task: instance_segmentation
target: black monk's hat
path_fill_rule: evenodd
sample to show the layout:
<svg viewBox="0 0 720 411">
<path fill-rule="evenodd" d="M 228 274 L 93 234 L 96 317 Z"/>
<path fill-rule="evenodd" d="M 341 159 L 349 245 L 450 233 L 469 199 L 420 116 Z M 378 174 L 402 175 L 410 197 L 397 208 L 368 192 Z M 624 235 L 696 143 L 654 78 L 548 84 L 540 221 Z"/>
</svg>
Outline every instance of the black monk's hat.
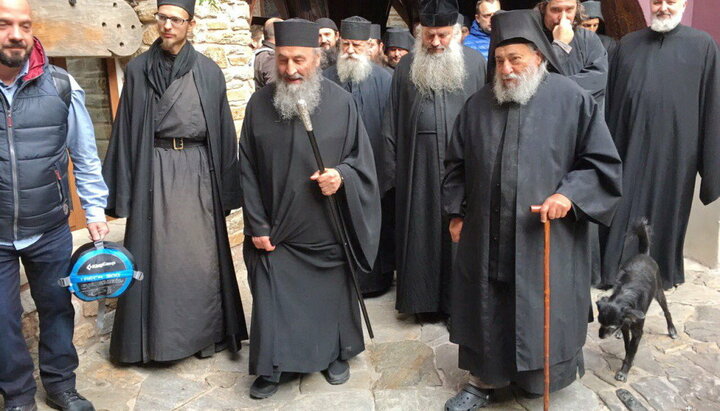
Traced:
<svg viewBox="0 0 720 411">
<path fill-rule="evenodd" d="M 304 19 L 296 18 L 286 20 L 274 23 L 275 35 L 275 41 L 276 47 L 290 46 L 301 47 L 308 47 L 315 48 L 319 47 L 319 24 Z"/>
<path fill-rule="evenodd" d="M 316 20 L 315 19 L 315 23 L 319 24 L 319 28 L 322 29 L 331 29 L 335 31 L 339 31 L 337 26 L 335 22 L 331 19 L 329 18 L 323 17 Z"/>
<path fill-rule="evenodd" d="M 404 28 L 396 28 L 388 28 L 385 34 L 384 41 L 385 46 L 386 50 L 391 47 L 401 48 L 410 51 L 413 49 L 414 39 L 410 34 L 409 30 Z"/>
<path fill-rule="evenodd" d="M 359 16 L 354 16 L 341 20 L 340 35 L 343 40 L 369 40 L 371 33 L 371 22 L 364 18 Z"/>
<path fill-rule="evenodd" d="M 157 7 L 165 5 L 170 5 L 179 7 L 184 9 L 192 18 L 194 15 L 194 11 L 196 0 L 157 0 Z"/>
<path fill-rule="evenodd" d="M 380 25 L 378 24 L 372 24 L 371 27 L 370 39 L 374 39 L 380 41 L 382 41 L 382 30 Z"/>
<path fill-rule="evenodd" d="M 494 77 L 495 67 L 495 48 L 511 44 L 524 43 L 530 43 L 534 45 L 545 58 L 548 63 L 548 70 L 558 73 L 563 74 L 557 58 L 549 41 L 543 30 L 542 20 L 540 14 L 537 10 L 515 10 L 497 14 L 492 17 L 491 24 L 493 29 L 491 40 L 488 63 L 488 81 L 492 82 Z"/>
<path fill-rule="evenodd" d="M 438 27 L 453 26 L 458 23 L 458 18 L 459 10 L 457 0 L 421 0 L 420 5 L 420 25 L 427 27 Z"/>
<path fill-rule="evenodd" d="M 272 17 L 260 16 L 253 16 L 250 25 L 253 26 L 257 25 L 260 26 L 264 26 L 264 24 Z"/>
</svg>

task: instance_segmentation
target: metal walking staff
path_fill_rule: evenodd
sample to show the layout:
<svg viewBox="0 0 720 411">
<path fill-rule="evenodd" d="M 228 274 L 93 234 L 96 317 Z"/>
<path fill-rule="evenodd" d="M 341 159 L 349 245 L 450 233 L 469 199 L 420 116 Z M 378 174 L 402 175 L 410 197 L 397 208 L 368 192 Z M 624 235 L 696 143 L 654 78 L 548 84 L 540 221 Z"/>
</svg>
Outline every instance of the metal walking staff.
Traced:
<svg viewBox="0 0 720 411">
<path fill-rule="evenodd" d="M 544 411 L 549 411 L 550 393 L 550 251 L 550 219 L 548 218 L 544 224 L 544 392 L 543 396 L 544 400 Z M 532 213 L 540 214 L 541 205 L 535 205 L 530 207 Z"/>
<path fill-rule="evenodd" d="M 351 281 L 358 299 L 369 337 L 373 339 L 374 335 L 362 294 L 360 290 L 353 259 L 350 249 L 349 237 L 341 218 L 340 208 L 334 195 L 327 197 L 330 204 L 331 221 L 338 240 L 342 245 L 343 249 L 350 272 Z M 299 100 L 297 103 L 298 112 L 305 128 L 316 160 L 319 173 L 321 174 L 325 172 L 324 163 L 321 156 L 314 133 L 309 111 L 305 100 Z"/>
</svg>

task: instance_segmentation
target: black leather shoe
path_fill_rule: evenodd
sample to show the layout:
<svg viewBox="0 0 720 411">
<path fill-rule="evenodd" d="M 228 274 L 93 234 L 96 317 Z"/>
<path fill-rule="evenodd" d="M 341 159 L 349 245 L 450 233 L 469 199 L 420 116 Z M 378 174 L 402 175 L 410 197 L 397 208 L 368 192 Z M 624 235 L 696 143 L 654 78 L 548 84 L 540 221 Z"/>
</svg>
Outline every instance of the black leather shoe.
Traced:
<svg viewBox="0 0 720 411">
<path fill-rule="evenodd" d="M 47 394 L 46 403 L 51 408 L 64 411 L 96 411 L 92 403 L 79 394 L 75 389 L 70 390 L 55 394 Z"/>
<path fill-rule="evenodd" d="M 339 385 L 343 384 L 349 380 L 350 376 L 350 368 L 348 362 L 343 360 L 338 359 L 332 362 L 327 369 L 323 371 L 323 375 L 324 375 L 328 383 L 332 385 Z"/>
<path fill-rule="evenodd" d="M 251 398 L 256 399 L 265 399 L 270 397 L 276 393 L 279 386 L 279 382 L 275 382 L 269 381 L 262 376 L 258 376 L 250 388 L 250 394 Z"/>
<path fill-rule="evenodd" d="M 35 402 L 33 401 L 32 403 L 23 405 L 4 407 L 4 411 L 37 411 L 37 406 Z"/>
</svg>

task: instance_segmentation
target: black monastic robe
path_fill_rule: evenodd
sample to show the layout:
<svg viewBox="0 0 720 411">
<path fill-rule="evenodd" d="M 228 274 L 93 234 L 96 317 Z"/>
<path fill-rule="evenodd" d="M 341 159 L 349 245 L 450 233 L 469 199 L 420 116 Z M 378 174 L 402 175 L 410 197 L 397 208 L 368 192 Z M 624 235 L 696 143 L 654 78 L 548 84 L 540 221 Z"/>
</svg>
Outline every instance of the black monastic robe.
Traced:
<svg viewBox="0 0 720 411">
<path fill-rule="evenodd" d="M 602 106 L 605 98 L 608 72 L 608 54 L 599 37 L 592 32 L 579 27 L 574 30 L 575 35 L 570 44 L 572 50 L 568 55 L 558 44 L 553 42 L 552 34 L 546 31 L 555 52 L 558 61 L 564 74 L 572 79 L 585 90 L 592 94 L 596 101 Z"/>
<path fill-rule="evenodd" d="M 144 53 L 129 63 L 125 75 L 125 81 L 108 151 L 103 166 L 103 175 L 110 191 L 106 214 L 120 218 L 128 217 L 124 246 L 133 253 L 138 270 L 144 272 L 145 280 L 138 282 L 119 299 L 115 319 L 110 349 L 111 360 L 123 363 L 133 363 L 168 359 L 155 357 L 154 353 L 164 348 L 154 344 L 150 321 L 150 299 L 153 270 L 153 192 L 154 145 L 157 107 L 160 98 L 148 85 L 145 70 L 148 53 Z M 240 186 L 235 127 L 226 95 L 225 77 L 217 64 L 199 53 L 192 72 L 206 124 L 208 158 L 210 167 L 216 254 L 218 261 L 224 342 L 233 351 L 239 350 L 241 341 L 247 338 L 246 326 L 231 254 L 224 214 L 240 206 Z M 186 247 L 195 247 L 190 240 Z"/>
<path fill-rule="evenodd" d="M 707 33 L 682 25 L 663 35 L 647 28 L 627 35 L 621 40 L 609 79 L 607 122 L 624 163 L 625 194 L 609 232 L 602 233 L 603 259 L 601 284 L 611 286 L 616 280 L 619 265 L 639 252 L 635 238 L 626 243 L 625 234 L 639 218 L 648 217 L 653 233 L 651 254 L 659 264 L 663 287 L 667 289 L 684 282 L 683 247 L 694 191 L 696 175 L 701 175 L 700 198 L 705 205 L 715 201 L 720 195 L 720 57 L 717 44 Z"/>
<path fill-rule="evenodd" d="M 364 350 L 363 335 L 357 300 L 348 277 L 346 258 L 331 225 L 327 198 L 323 196 L 316 182 L 309 178 L 318 169 L 306 132 L 300 120 L 283 121 L 272 104 L 275 88 L 273 84 L 255 93 L 248 104 L 240 141 L 240 154 L 246 239 L 243 250 L 253 301 L 250 348 L 250 374 L 276 378 L 282 372 L 310 373 L 326 369 L 333 360 L 351 358 Z M 380 226 L 380 199 L 371 145 L 352 96 L 331 81 L 322 79 L 320 105 L 311 116 L 318 145 L 326 167 L 337 169 L 345 181 L 336 195 L 351 239 L 354 262 L 368 271 L 374 262 L 378 247 Z M 256 249 L 250 239 L 268 235 L 276 250 L 267 252 Z"/>
<path fill-rule="evenodd" d="M 352 94 L 357 105 L 372 147 L 377 171 L 382 163 L 382 152 L 384 145 L 382 134 L 382 121 L 391 86 L 392 76 L 386 69 L 372 63 L 372 71 L 368 78 L 359 83 L 347 82 L 341 82 L 337 72 L 337 64 L 323 71 L 324 76 Z M 394 195 L 391 191 L 382 198 L 382 224 L 379 251 L 372 272 L 368 273 L 359 273 L 359 281 L 362 294 L 370 294 L 382 292 L 388 289 L 392 284 L 395 263 L 394 246 Z"/>
<path fill-rule="evenodd" d="M 551 360 L 554 391 L 575 380 L 578 371 L 583 372 L 582 347 L 586 339 L 591 276 L 590 223 L 609 224 L 621 193 L 621 163 L 597 103 L 573 82 L 558 74 L 548 74 L 528 105 L 497 104 L 490 84 L 471 97 L 460 113 L 448 149 L 443 187 L 443 208 L 447 215 L 464 218 L 452 282 L 451 341 L 460 345 L 459 365 L 488 384 L 504 385 L 513 381 L 529 392 L 543 393 L 543 226 L 537 214 L 530 213 L 530 206 L 543 203 L 553 193 L 563 194 L 573 202 L 573 209 L 565 219 L 552 221 L 552 253 Z M 499 216 L 499 226 L 492 216 Z"/>
<path fill-rule="evenodd" d="M 441 92 L 425 98 L 410 80 L 410 68 L 414 58 L 413 54 L 405 55 L 397 67 L 394 75 L 383 128 L 383 134 L 386 146 L 381 181 L 384 192 L 395 186 L 396 204 L 396 252 L 397 288 L 396 309 L 403 313 L 417 313 L 448 312 L 448 298 L 451 267 L 451 244 L 448 231 L 447 219 L 443 217 L 441 206 L 441 184 L 444 173 L 445 152 L 457 115 L 467 99 L 485 84 L 486 64 L 482 54 L 463 46 L 466 75 L 463 89 L 452 93 Z"/>
</svg>

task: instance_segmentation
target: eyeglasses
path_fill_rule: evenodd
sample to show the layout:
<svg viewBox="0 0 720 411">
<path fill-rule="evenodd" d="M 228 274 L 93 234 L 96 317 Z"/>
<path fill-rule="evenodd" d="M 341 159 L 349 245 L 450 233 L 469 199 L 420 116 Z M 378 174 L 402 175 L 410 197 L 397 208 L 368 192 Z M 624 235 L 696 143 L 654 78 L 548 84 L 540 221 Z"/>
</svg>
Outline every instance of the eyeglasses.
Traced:
<svg viewBox="0 0 720 411">
<path fill-rule="evenodd" d="M 166 24 L 168 20 L 170 20 L 173 26 L 180 26 L 192 20 L 190 19 L 184 19 L 177 17 L 173 16 L 169 16 L 159 13 L 155 13 L 154 16 L 157 22 L 161 24 Z"/>
</svg>

